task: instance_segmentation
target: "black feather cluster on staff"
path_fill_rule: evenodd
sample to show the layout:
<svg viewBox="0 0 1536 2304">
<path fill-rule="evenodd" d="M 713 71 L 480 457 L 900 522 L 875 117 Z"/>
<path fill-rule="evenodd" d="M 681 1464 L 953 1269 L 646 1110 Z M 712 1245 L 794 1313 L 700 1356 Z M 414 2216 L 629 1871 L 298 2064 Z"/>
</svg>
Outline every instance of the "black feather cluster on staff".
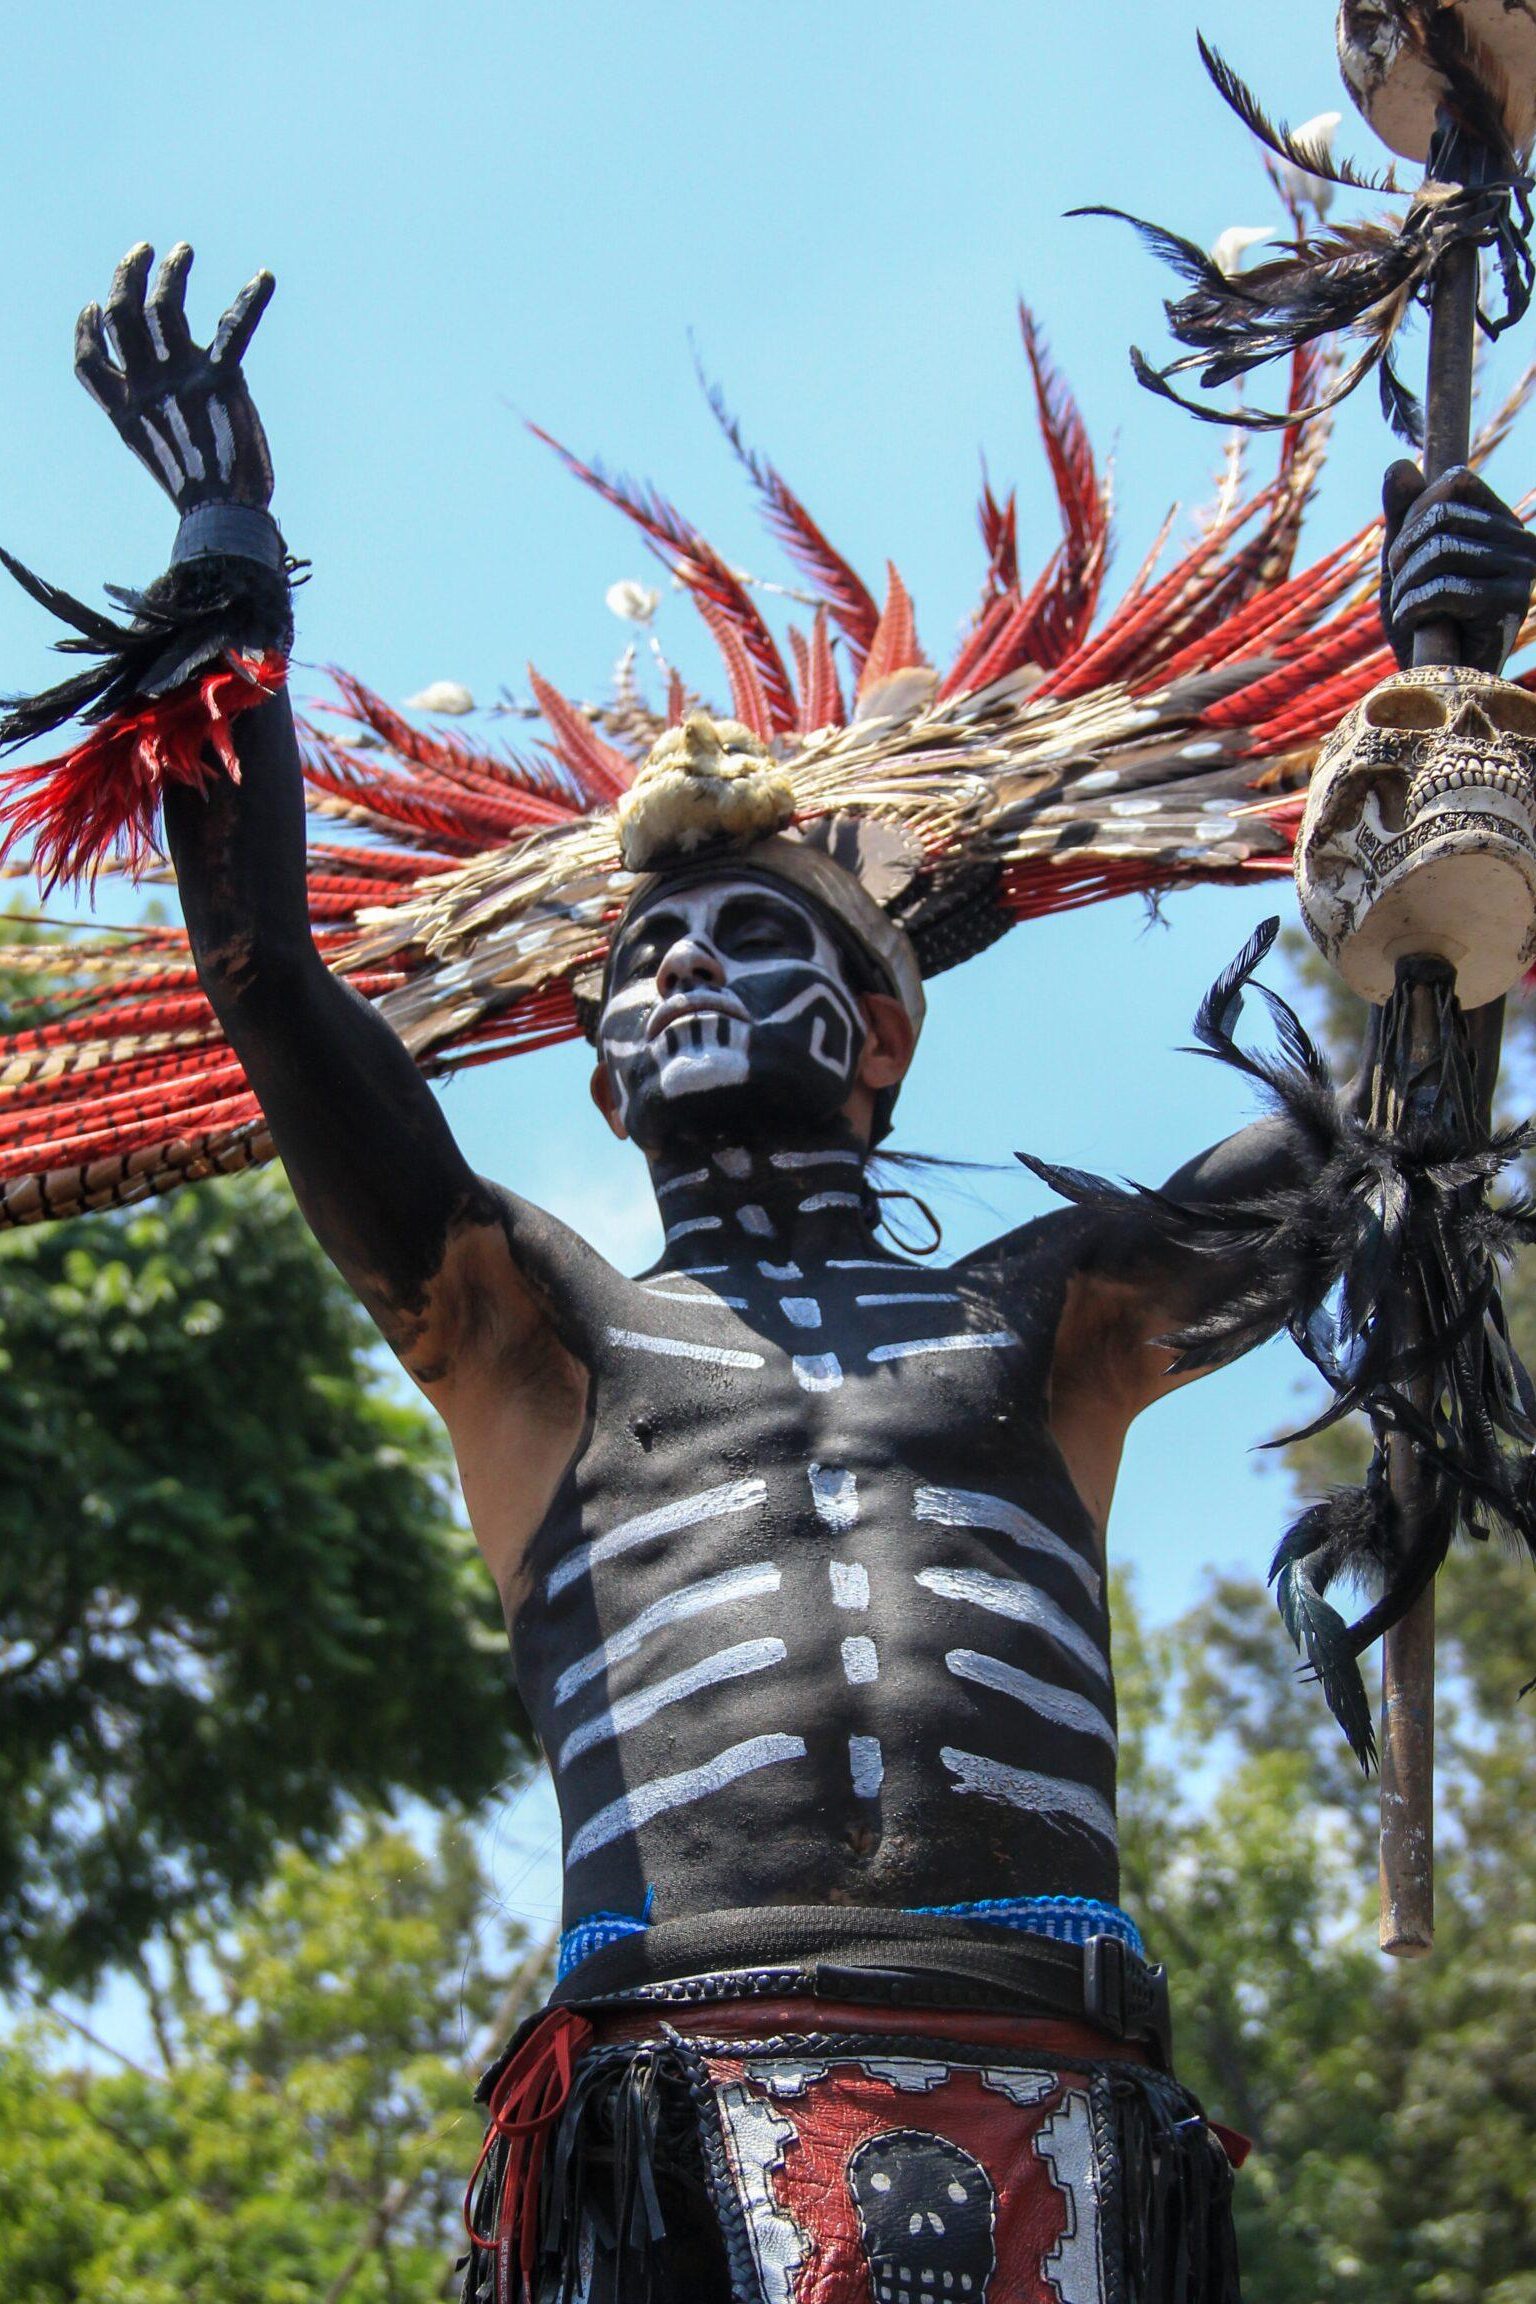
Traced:
<svg viewBox="0 0 1536 2304">
<path fill-rule="evenodd" d="M 1019 1157 L 1066 1199 L 1104 1211 L 1132 1212 L 1179 1249 L 1217 1262 L 1225 1284 L 1219 1305 L 1168 1339 L 1179 1373 L 1218 1366 L 1285 1330 L 1329 1385 L 1333 1401 L 1315 1422 L 1268 1445 L 1309 1437 L 1357 1411 L 1369 1418 L 1374 1451 L 1364 1482 L 1309 1505 L 1285 1533 L 1270 1568 L 1282 1617 L 1363 1768 L 1375 1759 L 1371 1715 L 1356 1659 L 1408 1611 L 1442 1564 L 1454 1535 L 1504 1537 L 1536 1556 L 1536 1389 L 1511 1344 L 1499 1293 L 1499 1267 L 1536 1236 L 1536 1205 L 1522 1190 L 1495 1208 L 1488 1187 L 1536 1145 L 1536 1123 L 1493 1131 L 1477 1112 L 1474 1063 L 1448 969 L 1411 962 L 1383 1013 L 1372 1097 L 1341 1087 L 1290 1006 L 1260 985 L 1279 1040 L 1273 1057 L 1241 1048 L 1235 1037 L 1246 989 L 1279 930 L 1267 922 L 1207 994 L 1194 1026 L 1198 1049 L 1242 1073 L 1290 1125 L 1299 1165 L 1296 1183 L 1257 1198 L 1195 1201 Z M 1433 1069 L 1414 1073 L 1407 1062 L 1408 968 L 1430 971 L 1442 1030 Z M 1386 1478 L 1390 1435 L 1404 1434 L 1424 1479 L 1428 1509 L 1405 1529 Z M 1348 1624 L 1325 1596 L 1338 1581 L 1361 1583 L 1375 1598 L 1360 1618 Z"/>
<path fill-rule="evenodd" d="M 1441 8 L 1424 23 L 1422 44 L 1448 91 L 1427 175 L 1401 220 L 1359 221 L 1299 235 L 1284 255 L 1231 275 L 1194 242 L 1117 208 L 1099 205 L 1069 212 L 1125 220 L 1189 285 L 1189 293 L 1164 305 L 1171 331 L 1188 352 L 1159 369 L 1133 346 L 1132 366 L 1141 384 L 1204 420 L 1258 430 L 1287 428 L 1338 406 L 1369 374 L 1376 373 L 1384 412 L 1398 435 L 1416 445 L 1422 437 L 1422 411 L 1394 365 L 1398 334 L 1450 245 L 1466 241 L 1493 251 L 1500 282 L 1499 307 L 1478 306 L 1483 333 L 1497 337 L 1526 314 L 1536 282 L 1530 247 L 1532 182 L 1510 145 L 1497 105 L 1477 77 L 1455 12 Z M 1363 340 L 1363 350 L 1319 401 L 1301 411 L 1215 408 L 1181 394 L 1172 379 L 1196 371 L 1203 390 L 1217 390 L 1320 338 L 1341 332 Z M 1397 192 L 1393 178 L 1372 179 L 1300 139 L 1268 116 L 1251 90 L 1201 38 L 1201 59 L 1223 99 L 1268 150 L 1299 171 L 1354 189 Z"/>
<path fill-rule="evenodd" d="M 171 691 L 232 650 L 275 649 L 286 655 L 293 636 L 288 572 L 279 573 L 251 560 L 219 556 L 183 561 L 141 592 L 108 585 L 107 594 L 131 620 L 124 622 L 91 607 L 35 574 L 1 548 L 0 562 L 31 597 L 72 630 L 55 645 L 60 653 L 95 658 L 88 668 L 35 696 L 0 698 L 0 751 L 51 733 L 73 721 L 100 722 Z"/>
</svg>

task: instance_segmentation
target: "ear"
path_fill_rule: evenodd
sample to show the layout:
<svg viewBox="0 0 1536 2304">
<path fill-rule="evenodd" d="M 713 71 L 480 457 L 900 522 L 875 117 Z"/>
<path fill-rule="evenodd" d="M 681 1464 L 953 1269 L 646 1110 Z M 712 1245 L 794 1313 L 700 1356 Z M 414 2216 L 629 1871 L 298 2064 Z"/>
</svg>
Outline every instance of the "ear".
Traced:
<svg viewBox="0 0 1536 2304">
<path fill-rule="evenodd" d="M 860 1057 L 856 1075 L 857 1085 L 878 1091 L 899 1084 L 910 1067 L 916 1044 L 916 1030 L 906 1009 L 898 999 L 889 994 L 870 993 L 863 996 L 861 1006 L 869 1033 Z"/>
<path fill-rule="evenodd" d="M 617 1095 L 605 1064 L 600 1059 L 593 1069 L 589 1084 L 589 1091 L 593 1102 L 604 1118 L 613 1135 L 621 1141 L 629 1141 L 629 1133 L 620 1114 Z"/>
</svg>

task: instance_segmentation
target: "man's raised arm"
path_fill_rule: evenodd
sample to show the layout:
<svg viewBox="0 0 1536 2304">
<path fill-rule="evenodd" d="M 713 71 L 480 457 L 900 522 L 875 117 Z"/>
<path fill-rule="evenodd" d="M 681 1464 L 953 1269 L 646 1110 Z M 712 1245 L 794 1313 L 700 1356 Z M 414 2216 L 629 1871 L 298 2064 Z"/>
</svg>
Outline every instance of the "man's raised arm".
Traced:
<svg viewBox="0 0 1536 2304">
<path fill-rule="evenodd" d="M 304 798 L 298 748 L 285 689 L 234 722 L 241 780 L 215 776 L 203 791 L 167 785 L 164 817 L 200 981 L 257 1095 L 307 1221 L 405 1364 L 424 1388 L 451 1392 L 466 1377 L 559 1351 L 538 1298 L 518 1269 L 500 1203 L 468 1168 L 410 1055 L 375 1011 L 327 970 L 311 938 L 306 890 Z M 171 571 L 180 584 L 249 597 L 249 628 L 233 637 L 254 649 L 287 644 L 286 550 L 269 510 L 273 475 L 265 436 L 240 365 L 274 282 L 263 272 L 236 297 L 206 349 L 193 342 L 183 306 L 191 249 L 172 249 L 151 288 L 152 250 L 141 245 L 119 266 L 106 307 L 86 306 L 76 336 L 78 376 L 182 515 Z"/>
</svg>

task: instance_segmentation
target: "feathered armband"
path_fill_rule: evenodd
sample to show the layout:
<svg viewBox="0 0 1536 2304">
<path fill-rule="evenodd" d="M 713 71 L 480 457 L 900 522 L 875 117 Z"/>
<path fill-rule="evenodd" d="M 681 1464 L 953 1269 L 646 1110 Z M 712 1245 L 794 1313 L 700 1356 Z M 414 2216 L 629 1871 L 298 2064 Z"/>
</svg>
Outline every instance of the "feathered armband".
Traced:
<svg viewBox="0 0 1536 2304">
<path fill-rule="evenodd" d="M 88 731 L 67 753 L 0 771 L 0 862 L 21 842 L 30 840 L 33 865 L 44 888 L 92 881 L 109 860 L 136 877 L 159 852 L 160 795 L 172 784 L 204 791 L 219 774 L 239 780 L 231 723 L 283 688 L 292 630 L 287 573 L 244 558 L 219 556 L 181 561 L 141 593 L 106 587 L 130 621 L 118 622 L 41 579 L 0 549 L 0 562 L 33 598 L 73 629 L 58 650 L 96 659 L 87 669 L 36 696 L 0 700 L 0 751 L 27 743 L 79 720 Z"/>
<path fill-rule="evenodd" d="M 1178 1373 L 1220 1365 L 1276 1333 L 1287 1330 L 1334 1395 L 1319 1419 L 1269 1446 L 1309 1437 L 1357 1410 L 1368 1418 L 1374 1448 L 1364 1482 L 1308 1505 L 1283 1536 L 1270 1569 L 1282 1617 L 1362 1766 L 1374 1759 L 1374 1732 L 1357 1658 L 1404 1616 L 1438 1571 L 1457 1532 L 1480 1540 L 1498 1534 L 1536 1555 L 1536 1393 L 1509 1337 L 1499 1293 L 1499 1267 L 1536 1237 L 1536 1208 L 1524 1192 L 1491 1206 L 1488 1187 L 1536 1145 L 1536 1124 L 1493 1130 L 1478 1111 L 1475 1056 L 1449 981 L 1401 982 L 1384 1009 L 1369 1102 L 1341 1089 L 1290 1007 L 1262 987 L 1282 1049 L 1273 1059 L 1240 1048 L 1234 1038 L 1246 987 L 1279 928 L 1268 922 L 1207 995 L 1194 1027 L 1200 1050 L 1244 1073 L 1292 1128 L 1297 1154 L 1294 1181 L 1245 1197 L 1186 1199 L 1020 1158 L 1055 1189 L 1081 1205 L 1132 1214 L 1174 1248 L 1213 1263 L 1205 1315 L 1168 1339 Z M 1426 994 L 1439 1003 L 1434 1064 L 1412 1061 L 1408 1003 Z M 1391 1446 L 1411 1450 L 1420 1505 L 1409 1526 L 1387 1474 Z M 1334 1584 L 1363 1585 L 1371 1603 L 1349 1623 L 1325 1597 Z"/>
</svg>

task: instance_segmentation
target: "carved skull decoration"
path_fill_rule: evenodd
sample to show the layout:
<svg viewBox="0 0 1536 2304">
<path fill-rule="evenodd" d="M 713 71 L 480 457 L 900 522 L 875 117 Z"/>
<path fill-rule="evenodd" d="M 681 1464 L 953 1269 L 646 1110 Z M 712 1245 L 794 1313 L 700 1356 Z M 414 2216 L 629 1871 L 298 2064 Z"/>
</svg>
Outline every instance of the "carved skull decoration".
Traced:
<svg viewBox="0 0 1536 2304">
<path fill-rule="evenodd" d="M 1423 667 L 1389 677 L 1354 708 L 1324 746 L 1312 779 L 1296 852 L 1296 882 L 1303 919 L 1319 947 L 1353 989 L 1375 1003 L 1388 998 L 1399 958 L 1414 954 L 1436 955 L 1455 965 L 1461 1005 L 1474 1008 L 1508 991 L 1536 958 L 1536 695 L 1489 675 L 1455 667 Z"/>
<path fill-rule="evenodd" d="M 1445 80 L 1426 55 L 1425 27 L 1437 17 L 1450 17 L 1482 84 L 1493 92 L 1516 153 L 1528 150 L 1536 124 L 1536 13 L 1527 0 L 1341 0 L 1337 21 L 1337 45 L 1341 73 L 1351 97 L 1373 130 L 1398 154 L 1421 163 L 1427 156 L 1439 106 L 1448 94 Z"/>
</svg>

